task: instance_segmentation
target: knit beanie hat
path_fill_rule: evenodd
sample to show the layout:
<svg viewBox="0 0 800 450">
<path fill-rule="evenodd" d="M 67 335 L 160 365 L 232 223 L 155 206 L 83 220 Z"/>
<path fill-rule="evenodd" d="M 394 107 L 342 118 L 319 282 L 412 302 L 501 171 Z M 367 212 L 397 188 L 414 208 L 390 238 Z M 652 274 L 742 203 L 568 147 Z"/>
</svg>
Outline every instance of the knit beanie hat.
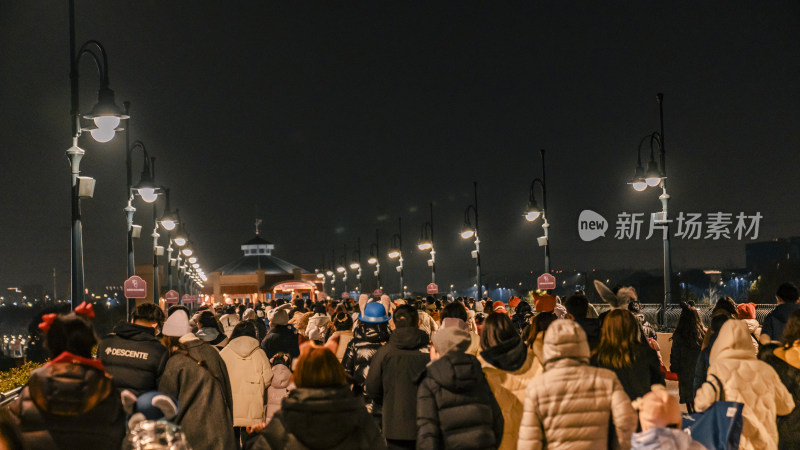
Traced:
<svg viewBox="0 0 800 450">
<path fill-rule="evenodd" d="M 450 352 L 465 352 L 471 343 L 471 339 L 469 333 L 456 326 L 446 327 L 440 328 L 433 336 L 432 341 L 435 349 L 440 355 L 444 355 Z"/>
<path fill-rule="evenodd" d="M 651 428 L 660 427 L 665 427 L 668 425 L 677 425 L 680 430 L 682 422 L 681 412 L 678 400 L 667 392 L 664 387 L 647 393 L 641 399 L 639 406 L 639 415 L 642 431 L 646 431 Z"/>
<path fill-rule="evenodd" d="M 177 310 L 171 315 L 167 319 L 162 329 L 162 334 L 166 336 L 180 337 L 185 335 L 191 333 L 191 328 L 189 322 L 188 316 L 184 310 Z"/>
<path fill-rule="evenodd" d="M 287 309 L 283 308 L 277 308 L 274 312 L 270 321 L 270 326 L 275 327 L 273 326 L 288 325 L 290 318 Z"/>
<path fill-rule="evenodd" d="M 742 303 L 737 305 L 738 319 L 755 319 L 756 315 L 755 304 L 753 303 Z"/>
<path fill-rule="evenodd" d="M 556 300 L 552 295 L 546 294 L 540 295 L 534 295 L 534 308 L 538 313 L 547 312 L 553 312 L 555 308 L 556 304 Z"/>
</svg>

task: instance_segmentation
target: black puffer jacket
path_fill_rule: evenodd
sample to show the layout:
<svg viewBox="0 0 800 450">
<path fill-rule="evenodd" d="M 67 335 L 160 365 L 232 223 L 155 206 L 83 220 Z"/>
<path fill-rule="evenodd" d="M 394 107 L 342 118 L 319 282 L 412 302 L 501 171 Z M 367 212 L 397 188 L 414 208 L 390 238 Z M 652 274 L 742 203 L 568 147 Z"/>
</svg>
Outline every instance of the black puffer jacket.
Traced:
<svg viewBox="0 0 800 450">
<path fill-rule="evenodd" d="M 419 378 L 430 361 L 430 354 L 427 349 L 429 338 L 427 333 L 415 327 L 398 327 L 391 335 L 387 344 L 380 348 L 372 359 L 366 382 L 366 391 L 369 398 L 382 405 L 383 426 L 382 430 L 386 439 L 415 440 L 417 435 L 416 418 L 416 397 Z"/>
<path fill-rule="evenodd" d="M 677 334 L 673 334 L 673 340 L 670 357 L 670 371 L 674 372 L 678 374 L 679 389 L 679 398 L 681 403 L 693 403 L 694 393 L 694 388 L 693 384 L 698 360 L 701 350 L 701 344 L 687 341 L 683 336 Z"/>
<path fill-rule="evenodd" d="M 357 397 L 346 387 L 313 389 L 307 388 L 299 388 L 292 390 L 282 403 L 281 408 L 275 415 L 264 430 L 250 439 L 245 447 L 249 450 L 295 450 L 318 449 L 345 450 L 378 450 L 386 448 L 386 443 L 375 421 L 366 411 L 363 401 Z"/>
<path fill-rule="evenodd" d="M 121 323 L 114 327 L 113 332 L 105 336 L 98 345 L 97 356 L 112 376 L 114 384 L 117 388 L 130 390 L 137 395 L 157 389 L 158 381 L 162 374 L 168 357 L 167 350 L 157 339 L 153 328 L 129 323 Z"/>
<path fill-rule="evenodd" d="M 125 414 L 122 407 L 120 397 L 111 380 L 102 370 L 82 363 L 77 360 L 51 363 L 32 372 L 28 383 L 15 403 L 9 408 L 19 425 L 27 448 L 31 450 L 46 449 L 70 450 L 75 449 L 119 449 L 125 434 Z"/>
<path fill-rule="evenodd" d="M 785 416 L 777 416 L 777 422 L 779 437 L 779 450 L 800 449 L 800 370 L 772 353 L 765 357 L 765 361 L 776 371 L 782 382 L 791 394 L 795 404 L 794 410 L 789 414 Z"/>
<path fill-rule="evenodd" d="M 353 339 L 349 342 L 342 360 L 343 367 L 353 386 L 353 392 L 358 396 L 366 396 L 365 386 L 371 361 L 381 346 L 389 340 L 391 333 L 387 324 L 370 324 L 361 322 L 353 332 Z M 368 398 L 364 398 L 365 402 L 369 411 L 374 414 L 379 414 L 380 408 L 376 403 Z"/>
<path fill-rule="evenodd" d="M 504 422 L 501 410 L 484 376 L 479 362 L 474 356 L 458 352 L 450 352 L 428 366 L 417 392 L 417 449 L 494 449 L 499 446 L 503 435 Z"/>
<path fill-rule="evenodd" d="M 530 304 L 525 301 L 521 301 L 516 308 L 514 315 L 511 318 L 513 324 L 518 334 L 522 335 L 530 323 L 530 321 L 533 316 L 533 312 L 531 308 Z M 526 338 L 528 336 L 523 336 Z"/>
<path fill-rule="evenodd" d="M 294 358 L 299 357 L 299 345 L 298 334 L 294 328 L 288 325 L 278 325 L 269 330 L 261 345 L 269 360 L 276 354 L 281 352 L 290 354 Z"/>
</svg>

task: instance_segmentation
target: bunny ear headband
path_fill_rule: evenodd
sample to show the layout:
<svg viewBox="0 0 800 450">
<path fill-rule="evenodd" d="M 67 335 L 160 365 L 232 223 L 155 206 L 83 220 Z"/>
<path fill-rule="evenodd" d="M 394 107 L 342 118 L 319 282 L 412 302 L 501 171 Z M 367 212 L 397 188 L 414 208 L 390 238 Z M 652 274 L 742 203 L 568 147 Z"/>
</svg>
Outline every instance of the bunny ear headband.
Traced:
<svg viewBox="0 0 800 450">
<path fill-rule="evenodd" d="M 603 283 L 597 280 L 594 280 L 594 286 L 601 298 L 614 309 L 626 308 L 631 300 L 637 300 L 636 291 L 631 287 L 625 287 L 620 289 L 616 295 Z"/>
<path fill-rule="evenodd" d="M 90 303 L 84 302 L 74 309 L 74 312 L 79 315 L 83 316 L 88 319 L 95 319 L 95 313 L 93 309 L 93 305 Z M 48 332 L 52 324 L 57 317 L 57 313 L 50 313 L 42 316 L 42 322 L 37 327 L 45 333 Z"/>
</svg>

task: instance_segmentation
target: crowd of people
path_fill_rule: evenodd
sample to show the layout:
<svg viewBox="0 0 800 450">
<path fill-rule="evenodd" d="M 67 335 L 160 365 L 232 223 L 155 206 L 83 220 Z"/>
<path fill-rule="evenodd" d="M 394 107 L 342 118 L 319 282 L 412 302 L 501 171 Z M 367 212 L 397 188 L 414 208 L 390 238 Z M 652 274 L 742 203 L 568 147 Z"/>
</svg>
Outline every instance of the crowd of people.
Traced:
<svg viewBox="0 0 800 450">
<path fill-rule="evenodd" d="M 726 400 L 743 403 L 740 449 L 800 449 L 800 327 L 798 288 L 786 282 L 776 293 L 778 306 L 759 324 L 754 305 L 723 298 L 715 304 L 707 325 L 694 305 L 683 302 L 666 370 L 652 327 L 641 313 L 634 288 L 609 288 L 596 281 L 596 289 L 610 309 L 598 315 L 582 291 L 562 300 L 549 294 L 536 294 L 530 303 L 515 297 L 507 303 L 485 299 L 359 297 L 358 301 L 273 300 L 267 303 L 204 306 L 194 313 L 179 305 L 165 312 L 151 304 L 138 305 L 129 323 L 119 323 L 109 335 L 97 339 L 92 325 L 93 309 L 86 302 L 67 315 L 45 314 L 39 326 L 52 359 L 33 372 L 17 401 L 0 414 L 0 448 L 19 449 L 293 449 L 599 449 L 698 449 L 705 448 L 682 430 L 681 402 L 689 413 L 707 410 L 724 390 Z M 679 399 L 665 391 L 665 378 L 678 379 Z"/>
</svg>

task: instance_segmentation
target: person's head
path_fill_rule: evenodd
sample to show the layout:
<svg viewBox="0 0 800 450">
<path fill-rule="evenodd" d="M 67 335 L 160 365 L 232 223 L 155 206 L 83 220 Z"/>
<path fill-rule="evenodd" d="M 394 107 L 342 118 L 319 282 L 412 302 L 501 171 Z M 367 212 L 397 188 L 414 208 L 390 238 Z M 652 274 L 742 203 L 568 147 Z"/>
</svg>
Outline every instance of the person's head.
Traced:
<svg viewBox="0 0 800 450">
<path fill-rule="evenodd" d="M 254 323 L 250 321 L 242 321 L 237 324 L 234 328 L 230 337 L 231 341 L 239 337 L 245 336 L 257 339 L 257 331 Z"/>
<path fill-rule="evenodd" d="M 701 345 L 702 343 L 705 332 L 703 324 L 699 313 L 697 309 L 684 302 L 681 302 L 681 313 L 673 335 L 680 336 L 684 341 Z"/>
<path fill-rule="evenodd" d="M 712 317 L 721 314 L 725 314 L 730 316 L 735 319 L 738 315 L 735 303 L 732 298 L 728 297 L 721 297 L 716 303 L 712 311 Z"/>
<path fill-rule="evenodd" d="M 225 310 L 225 314 L 236 314 L 237 310 L 237 306 L 235 305 L 229 305 Z"/>
<path fill-rule="evenodd" d="M 628 302 L 628 307 L 627 307 L 630 312 L 634 314 L 638 314 L 641 313 L 641 304 L 637 301 L 634 300 L 629 303 Z"/>
<path fill-rule="evenodd" d="M 781 342 L 786 349 L 791 348 L 796 342 L 800 342 L 800 309 L 799 309 L 792 312 L 790 315 L 781 338 Z"/>
<path fill-rule="evenodd" d="M 345 312 L 341 311 L 335 314 L 332 321 L 335 331 L 344 331 L 349 330 L 353 328 L 353 321 L 351 316 Z"/>
<path fill-rule="evenodd" d="M 486 314 L 482 312 L 479 312 L 475 314 L 475 318 L 474 318 L 476 325 L 480 325 L 482 326 L 485 320 L 486 316 Z"/>
<path fill-rule="evenodd" d="M 572 317 L 573 319 L 586 318 L 588 313 L 589 299 L 584 295 L 574 294 L 567 298 L 564 305 L 567 311 Z"/>
<path fill-rule="evenodd" d="M 601 329 L 601 339 L 596 351 L 597 360 L 602 367 L 620 369 L 632 366 L 631 351 L 640 339 L 640 326 L 633 314 L 625 309 L 612 309 L 606 316 Z"/>
<path fill-rule="evenodd" d="M 639 418 L 642 431 L 646 431 L 652 428 L 661 428 L 668 427 L 680 429 L 682 424 L 682 420 L 679 402 L 675 397 L 670 394 L 662 386 L 644 395 L 639 404 Z"/>
<path fill-rule="evenodd" d="M 527 345 L 532 348 L 537 336 L 541 332 L 545 332 L 551 323 L 552 323 L 559 317 L 553 312 L 542 312 L 534 317 L 531 324 L 529 334 L 526 340 Z"/>
<path fill-rule="evenodd" d="M 277 352 L 270 360 L 270 365 L 274 368 L 277 364 L 281 364 L 291 369 L 291 363 L 292 359 L 290 354 L 282 352 Z"/>
<path fill-rule="evenodd" d="M 165 314 L 159 307 L 152 303 L 144 303 L 137 306 L 132 315 L 132 320 L 134 324 L 150 327 L 160 327 L 165 319 Z"/>
<path fill-rule="evenodd" d="M 45 348 L 50 352 L 50 356 L 54 358 L 65 352 L 69 352 L 73 354 L 87 358 L 92 358 L 92 349 L 98 342 L 91 323 L 85 317 L 72 313 L 64 315 L 57 315 L 51 322 L 45 338 Z"/>
<path fill-rule="evenodd" d="M 484 350 L 498 345 L 515 337 L 520 338 L 511 320 L 506 314 L 493 312 L 487 316 L 483 324 L 483 328 L 481 334 L 481 345 Z"/>
<path fill-rule="evenodd" d="M 187 317 L 190 315 L 188 310 L 185 306 L 181 305 L 173 305 L 168 308 L 167 315 L 167 317 L 169 317 L 175 312 L 180 310 L 186 313 Z"/>
<path fill-rule="evenodd" d="M 308 351 L 302 354 L 299 359 L 293 377 L 293 381 L 298 388 L 323 388 L 340 387 L 345 386 L 347 382 L 345 373 L 341 364 L 333 353 L 327 347 L 311 347 Z"/>
<path fill-rule="evenodd" d="M 467 312 L 465 308 L 461 303 L 457 302 L 453 302 L 444 307 L 443 311 L 439 314 L 442 320 L 446 318 L 455 318 L 460 319 L 466 322 L 468 317 Z"/>
<path fill-rule="evenodd" d="M 725 312 L 723 312 L 712 316 L 709 325 L 709 329 L 705 336 L 702 344 L 702 348 L 705 349 L 710 345 L 712 337 L 718 333 L 726 321 L 733 319 L 733 317 Z"/>
<path fill-rule="evenodd" d="M 787 303 L 797 303 L 799 298 L 800 298 L 800 294 L 797 287 L 792 283 L 787 282 L 780 285 L 775 293 L 778 304 Z"/>
<path fill-rule="evenodd" d="M 469 332 L 457 327 L 442 328 L 433 335 L 432 342 L 431 360 L 433 361 L 450 352 L 456 352 L 463 353 L 467 350 L 471 343 Z"/>
<path fill-rule="evenodd" d="M 737 305 L 737 309 L 738 319 L 744 320 L 749 319 L 756 319 L 756 305 L 751 302 L 746 303 L 741 303 Z"/>
<path fill-rule="evenodd" d="M 204 311 L 199 314 L 197 321 L 197 326 L 200 328 L 214 328 L 221 332 L 221 327 L 220 327 L 214 314 L 209 311 Z"/>
<path fill-rule="evenodd" d="M 323 315 L 327 314 L 327 309 L 325 305 L 320 303 L 315 306 L 314 307 L 313 312 L 314 310 L 314 314 L 319 314 Z"/>
<path fill-rule="evenodd" d="M 419 315 L 417 310 L 410 305 L 405 304 L 400 306 L 395 309 L 393 318 L 395 326 L 398 328 L 407 328 L 405 327 L 415 328 L 419 326 Z"/>
</svg>

